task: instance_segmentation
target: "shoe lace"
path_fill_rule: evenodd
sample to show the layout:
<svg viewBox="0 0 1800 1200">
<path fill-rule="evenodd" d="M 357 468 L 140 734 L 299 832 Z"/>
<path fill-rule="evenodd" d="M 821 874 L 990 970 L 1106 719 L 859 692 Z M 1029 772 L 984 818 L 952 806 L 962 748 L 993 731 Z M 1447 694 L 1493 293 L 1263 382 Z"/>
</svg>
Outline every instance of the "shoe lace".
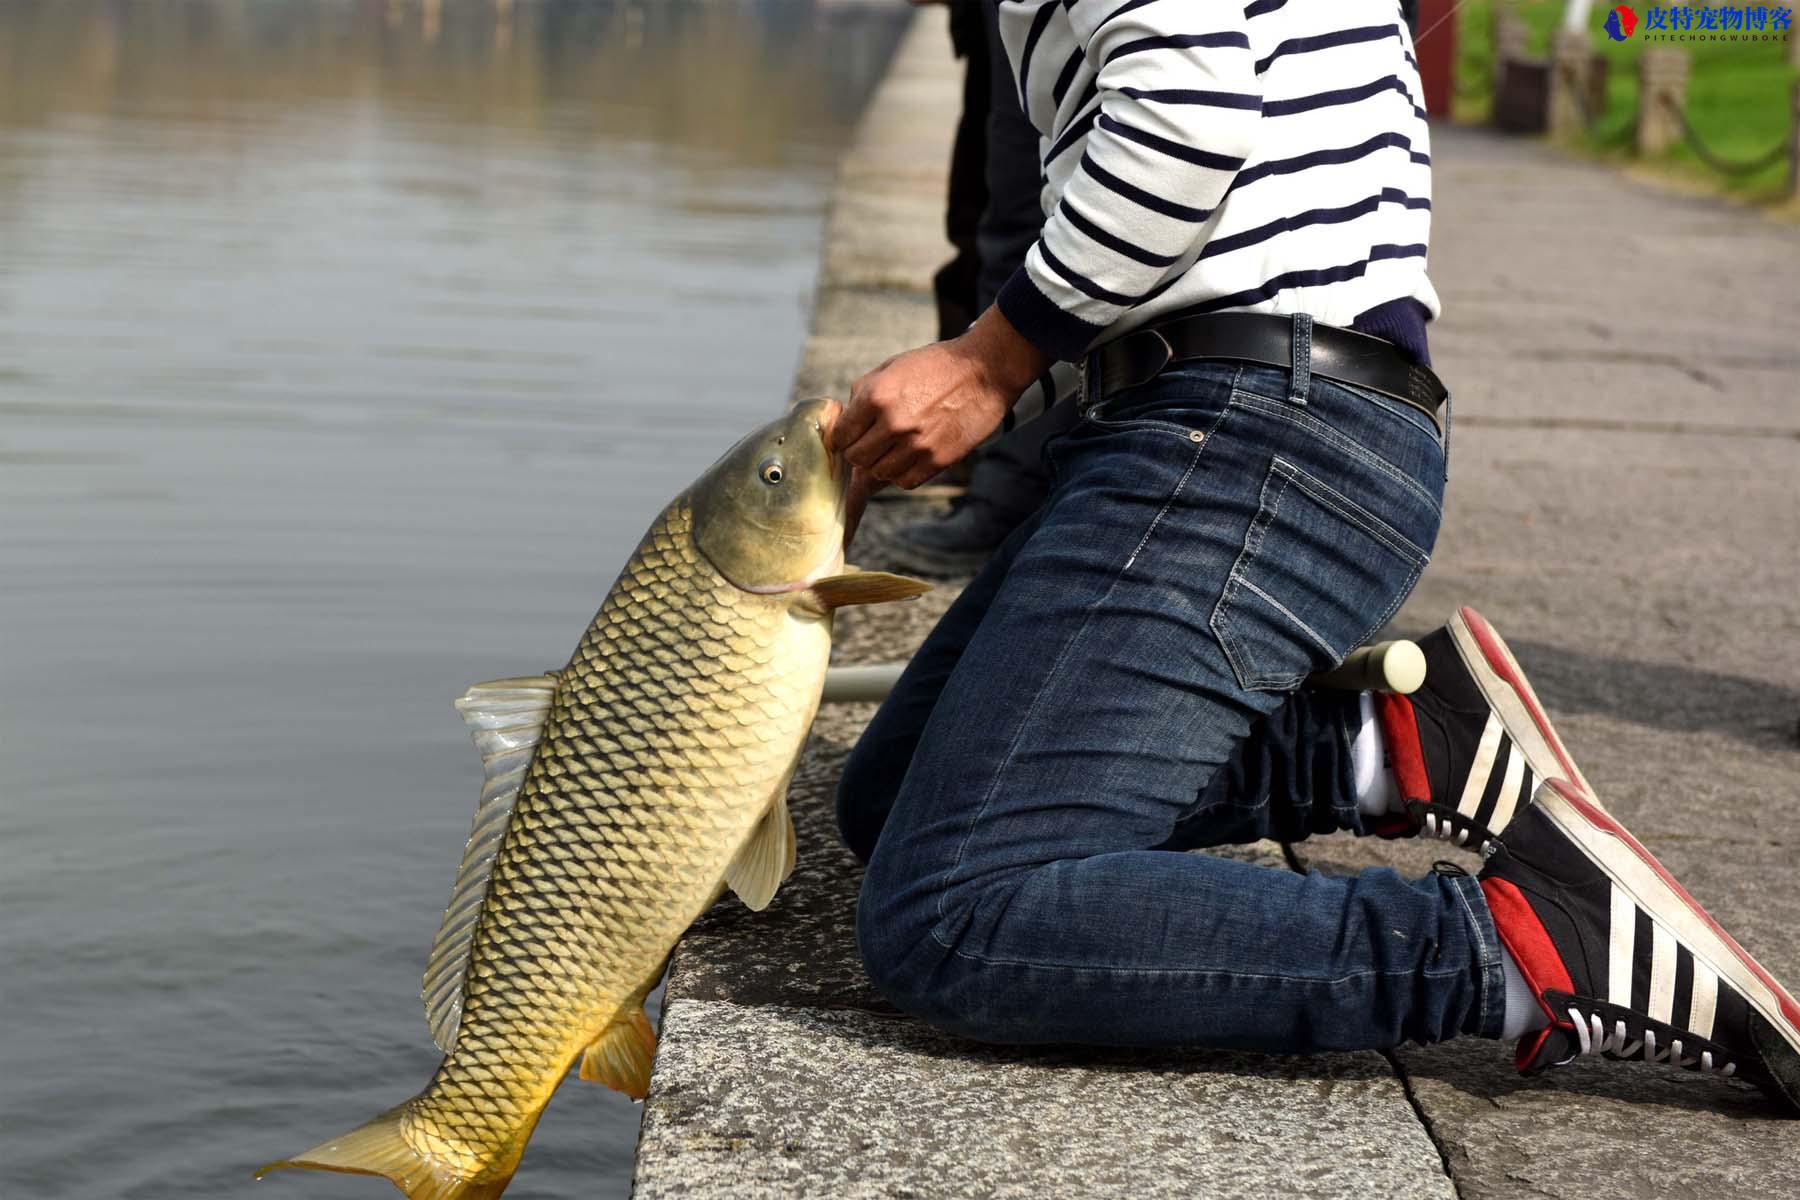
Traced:
<svg viewBox="0 0 1800 1200">
<path fill-rule="evenodd" d="M 1715 1060 L 1712 1050 L 1704 1050 L 1695 1057 L 1684 1056 L 1682 1038 L 1672 1038 L 1666 1046 L 1660 1047 L 1655 1029 L 1646 1029 L 1640 1039 L 1632 1041 L 1625 1020 L 1616 1018 L 1610 1031 L 1606 1029 L 1604 1019 L 1597 1013 L 1584 1013 L 1572 1005 L 1566 1011 L 1573 1022 L 1579 1045 L 1578 1055 L 1602 1055 L 1622 1059 L 1641 1056 L 1645 1062 L 1666 1064 L 1729 1077 L 1736 1072 L 1736 1062 Z"/>
<path fill-rule="evenodd" d="M 1452 810 L 1435 809 L 1423 804 L 1416 806 L 1422 833 L 1429 836 L 1453 842 L 1453 844 L 1475 850 L 1485 858 L 1490 857 L 1500 849 L 1500 842 L 1491 832 L 1463 815 Z"/>
</svg>

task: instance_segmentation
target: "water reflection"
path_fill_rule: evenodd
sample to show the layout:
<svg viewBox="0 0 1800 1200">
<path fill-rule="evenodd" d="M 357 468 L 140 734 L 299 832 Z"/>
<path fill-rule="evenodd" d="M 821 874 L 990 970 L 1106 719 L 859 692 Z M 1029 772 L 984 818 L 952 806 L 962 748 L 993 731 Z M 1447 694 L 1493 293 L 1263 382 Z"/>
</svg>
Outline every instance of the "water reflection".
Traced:
<svg viewBox="0 0 1800 1200">
<path fill-rule="evenodd" d="M 436 135 L 478 137 L 485 130 L 551 137 L 586 146 L 634 139 L 719 152 L 738 162 L 780 163 L 810 142 L 833 140 L 886 51 L 883 38 L 844 36 L 889 16 L 859 4 L 818 5 L 794 0 L 613 0 L 451 3 L 258 0 L 65 0 L 0 6 L 0 61 L 9 85 L 0 94 L 0 119 L 15 127 L 73 114 L 158 113 L 206 123 L 222 145 L 254 136 L 270 105 L 289 113 L 370 104 L 432 118 Z"/>
<path fill-rule="evenodd" d="M 251 1166 L 344 1128 L 413 1091 L 434 1064 L 416 999 L 419 970 L 465 834 L 479 769 L 448 702 L 469 683 L 560 663 L 649 515 L 738 432 L 784 398 L 804 323 L 825 196 L 837 150 L 892 41 L 901 5 L 814 4 L 804 0 L 396 4 L 318 0 L 13 0 L 0 6 L 0 779 L 0 1194 L 39 1197 L 240 1196 Z M 594 1088 L 568 1087 L 551 1109 L 510 1198 L 618 1195 L 625 1189 L 637 1109 Z M 262 1183 L 259 1195 L 384 1195 L 379 1182 L 317 1176 Z"/>
</svg>

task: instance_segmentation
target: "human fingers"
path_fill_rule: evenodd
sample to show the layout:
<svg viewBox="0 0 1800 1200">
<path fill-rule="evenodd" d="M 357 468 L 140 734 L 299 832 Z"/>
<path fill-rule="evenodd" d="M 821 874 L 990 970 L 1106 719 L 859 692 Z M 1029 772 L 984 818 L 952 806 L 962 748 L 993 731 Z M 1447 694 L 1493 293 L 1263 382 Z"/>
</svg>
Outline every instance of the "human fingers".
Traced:
<svg viewBox="0 0 1800 1200">
<path fill-rule="evenodd" d="M 867 469 L 867 474 L 884 483 L 901 483 L 902 479 L 912 478 L 922 453 L 916 446 L 901 442 L 890 447 L 882 457 Z"/>
<path fill-rule="evenodd" d="M 876 367 L 858 378 L 852 385 L 849 399 L 835 424 L 829 449 L 844 456 L 855 465 L 867 465 L 880 457 L 880 451 L 870 454 L 871 447 L 865 447 L 854 456 L 846 453 L 881 422 L 885 406 L 882 400 L 884 374 L 899 354 L 886 359 Z M 885 450 L 885 441 L 880 446 Z"/>
<path fill-rule="evenodd" d="M 929 455 L 921 455 L 916 457 L 902 475 L 894 480 L 895 485 L 905 490 L 911 490 L 922 485 L 938 474 L 949 464 L 938 462 Z"/>
<path fill-rule="evenodd" d="M 844 543 L 847 547 L 853 538 L 867 507 L 870 497 L 876 492 L 887 486 L 883 481 L 875 480 L 859 469 L 853 469 L 846 494 L 845 538 Z"/>
<path fill-rule="evenodd" d="M 865 376 L 853 385 L 849 401 L 843 405 L 829 429 L 828 449 L 835 454 L 842 455 L 871 429 L 877 416 L 877 412 L 870 402 L 864 382 L 869 377 Z"/>
</svg>

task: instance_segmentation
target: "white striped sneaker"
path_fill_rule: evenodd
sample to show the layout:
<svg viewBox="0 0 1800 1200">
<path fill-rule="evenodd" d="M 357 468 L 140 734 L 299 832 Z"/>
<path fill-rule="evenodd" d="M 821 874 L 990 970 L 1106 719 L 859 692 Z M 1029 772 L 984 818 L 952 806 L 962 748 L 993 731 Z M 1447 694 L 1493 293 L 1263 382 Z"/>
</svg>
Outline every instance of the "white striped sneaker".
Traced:
<svg viewBox="0 0 1800 1200">
<path fill-rule="evenodd" d="M 1586 790 L 1587 785 L 1503 639 L 1474 608 L 1463 607 L 1442 628 L 1418 640 L 1427 663 L 1424 683 L 1411 695 L 1376 693 L 1378 719 L 1405 811 L 1377 825 L 1373 832 L 1390 837 L 1426 833 L 1490 854 L 1514 818 L 1530 804 L 1539 785 L 1547 778 L 1568 778 Z"/>
<path fill-rule="evenodd" d="M 1800 1109 L 1800 1005 L 1707 914 L 1631 834 L 1572 783 L 1553 779 L 1511 824 L 1501 851 L 1490 856 L 1479 877 L 1498 932 L 1551 1024 L 1519 1041 L 1515 1063 L 1522 1072 L 1533 1073 L 1589 1055 L 1636 1060 L 1745 1079 L 1793 1109 Z"/>
</svg>

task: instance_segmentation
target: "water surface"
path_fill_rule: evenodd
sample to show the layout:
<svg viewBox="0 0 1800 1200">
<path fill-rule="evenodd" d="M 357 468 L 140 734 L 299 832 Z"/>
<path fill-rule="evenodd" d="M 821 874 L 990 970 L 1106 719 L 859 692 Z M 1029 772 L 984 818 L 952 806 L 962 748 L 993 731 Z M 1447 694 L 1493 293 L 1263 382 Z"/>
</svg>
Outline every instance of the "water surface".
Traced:
<svg viewBox="0 0 1800 1200">
<path fill-rule="evenodd" d="M 343 1131 L 416 1090 L 436 1063 L 417 1000 L 418 977 L 464 841 L 480 768 L 449 702 L 470 682 L 562 664 L 638 534 L 672 493 L 785 396 L 804 325 L 831 165 L 893 38 L 901 6 L 824 5 L 805 0 L 425 4 L 303 0 L 14 0 L 0 7 L 0 1117 L 0 1195 L 26 1197 L 371 1197 L 391 1194 L 379 1180 L 288 1174 L 251 1186 L 250 1169 Z M 570 1083 L 549 1110 L 509 1198 L 615 1197 L 625 1191 L 639 1108 L 605 1089 Z"/>
</svg>

